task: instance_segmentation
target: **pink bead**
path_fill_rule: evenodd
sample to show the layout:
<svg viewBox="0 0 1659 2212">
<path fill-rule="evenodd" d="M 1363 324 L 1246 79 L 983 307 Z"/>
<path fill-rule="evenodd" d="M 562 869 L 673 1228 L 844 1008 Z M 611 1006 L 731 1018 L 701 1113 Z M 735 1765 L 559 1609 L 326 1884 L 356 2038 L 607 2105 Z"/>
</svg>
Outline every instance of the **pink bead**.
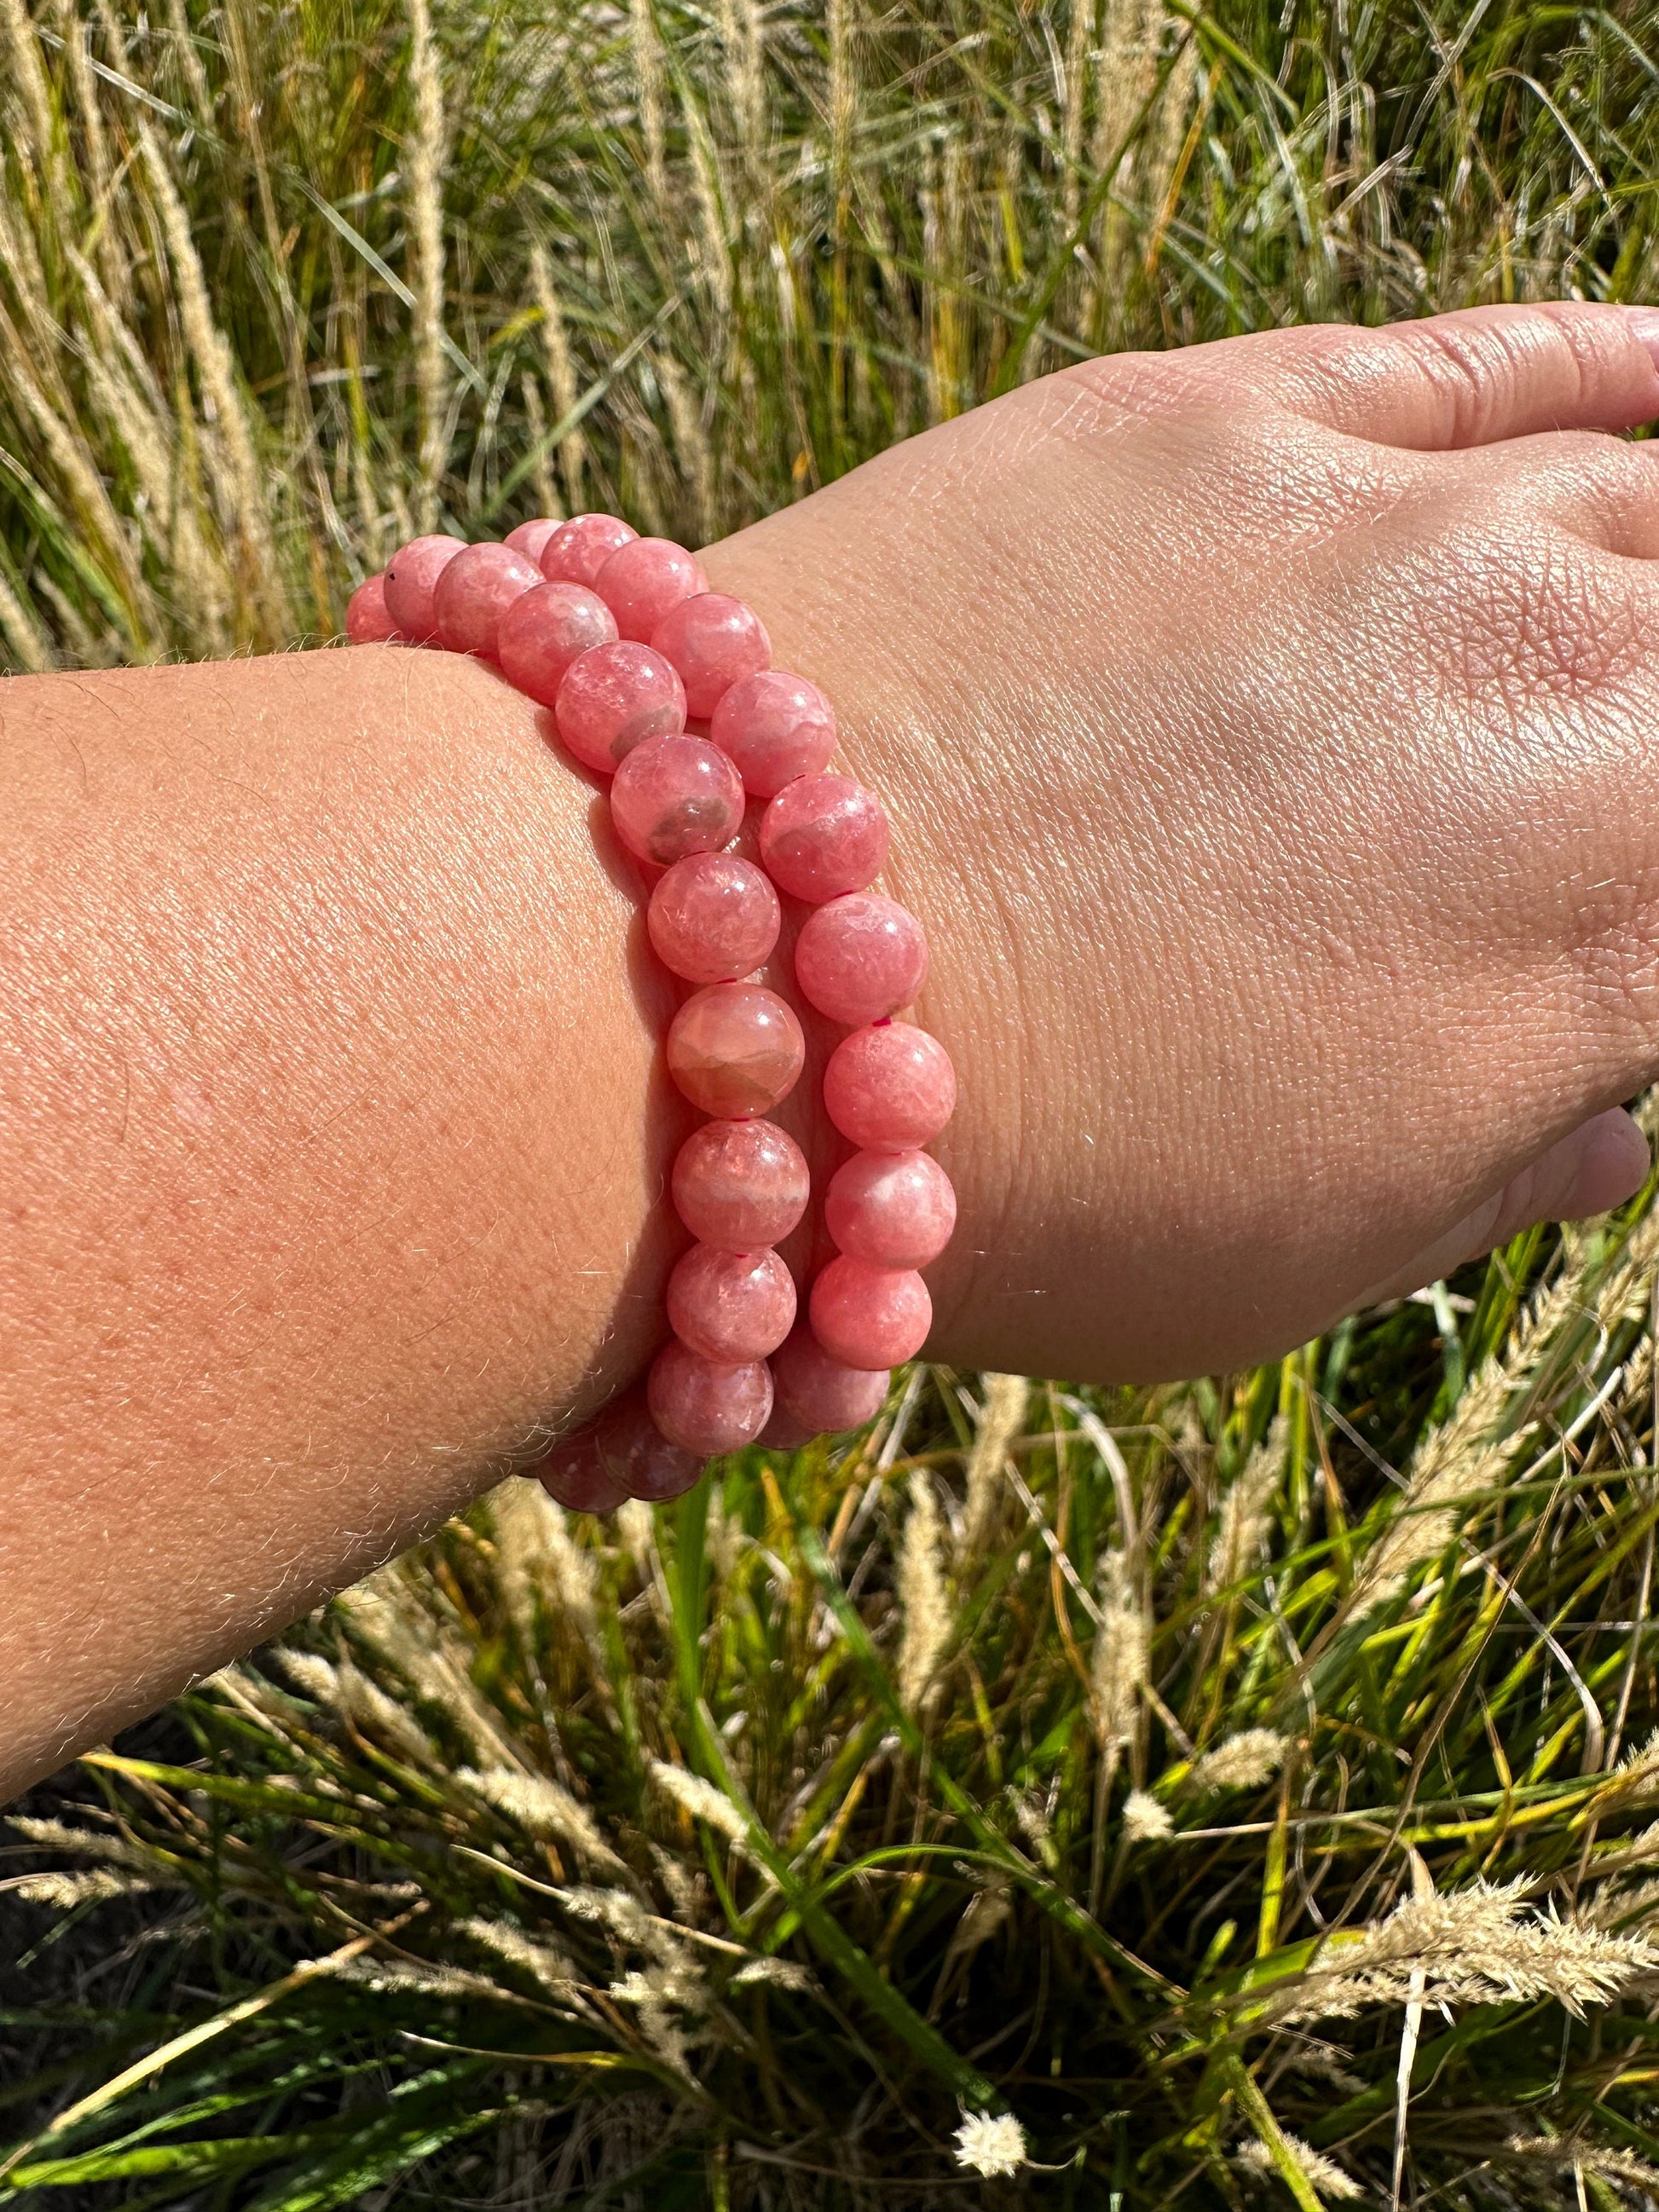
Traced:
<svg viewBox="0 0 1659 2212">
<path fill-rule="evenodd" d="M 823 1103 L 834 1125 L 854 1144 L 875 1152 L 898 1153 L 927 1145 L 945 1125 L 954 1110 L 957 1087 L 953 1067 L 945 1048 L 928 1033 L 907 1023 L 888 1023 L 855 1030 L 836 1047 L 826 1065 L 823 1084 Z"/>
<path fill-rule="evenodd" d="M 681 1091 L 701 1110 L 720 1120 L 750 1120 L 765 1113 L 792 1091 L 804 1064 L 805 1042 L 799 1022 L 785 1000 L 759 985 L 728 981 L 699 991 L 679 1008 L 667 1032 L 666 1055 L 670 1072 Z"/>
<path fill-rule="evenodd" d="M 786 1339 L 795 1320 L 797 1299 L 793 1278 L 776 1252 L 767 1248 L 738 1254 L 698 1243 L 682 1256 L 671 1275 L 666 1292 L 667 1319 L 681 1342 L 701 1358 L 719 1364 L 738 1364 L 764 1358 Z"/>
<path fill-rule="evenodd" d="M 808 1163 L 794 1140 L 771 1121 L 757 1120 L 711 1121 L 695 1130 L 682 1146 L 673 1165 L 672 1187 L 674 1206 L 685 1226 L 706 1244 L 738 1253 L 777 1243 L 797 1226 L 805 1210 L 810 1189 Z"/>
<path fill-rule="evenodd" d="M 610 515 L 592 513 L 577 516 L 555 528 L 541 548 L 539 557 L 544 574 L 548 580 L 574 582 L 592 589 L 601 569 L 615 551 L 635 539 L 636 534 L 625 522 Z"/>
<path fill-rule="evenodd" d="M 775 1395 L 776 1385 L 775 1377 L 775 1400 L 772 1413 L 757 1442 L 763 1448 L 792 1452 L 813 1441 L 819 1432 L 790 1414 Z"/>
<path fill-rule="evenodd" d="M 543 1462 L 532 1469 L 559 1503 L 572 1510 L 597 1513 L 611 1512 L 630 1496 L 656 1502 L 678 1496 L 692 1486 L 702 1471 L 703 1458 L 669 1441 L 658 1428 L 648 1410 L 643 1389 L 636 1387 L 623 1394 L 586 1426 L 553 1446 Z"/>
<path fill-rule="evenodd" d="M 781 906 L 770 881 L 757 866 L 733 854 L 703 852 L 676 861 L 653 889 L 647 909 L 647 927 L 654 951 L 671 972 L 694 983 L 705 984 L 748 976 L 768 958 L 776 942 L 781 925 Z"/>
<path fill-rule="evenodd" d="M 915 1000 L 927 973 L 928 949 L 921 923 L 907 909 L 878 893 L 867 892 L 846 894 L 819 907 L 804 924 L 795 950 L 795 975 L 804 994 L 817 1009 L 839 1023 L 857 1026 L 890 1015 Z"/>
<path fill-rule="evenodd" d="M 526 556 L 500 544 L 486 543 L 467 546 L 444 567 L 434 588 L 433 603 L 439 641 L 449 651 L 494 658 L 501 621 L 509 607 L 539 582 L 539 571 Z"/>
<path fill-rule="evenodd" d="M 777 1408 L 794 1420 L 806 1435 L 834 1434 L 864 1425 L 881 1410 L 890 1380 L 886 1369 L 868 1370 L 851 1367 L 826 1352 L 807 1328 L 798 1328 L 774 1356 L 773 1365 Z"/>
<path fill-rule="evenodd" d="M 572 663 L 560 686 L 556 705 L 556 722 L 561 739 L 575 757 L 597 772 L 609 775 L 636 745 L 650 738 L 678 734 L 685 729 L 685 690 L 677 672 L 662 657 L 639 642 L 624 641 L 596 647 Z"/>
<path fill-rule="evenodd" d="M 724 696 L 736 683 L 769 667 L 770 642 L 758 616 L 741 600 L 717 592 L 704 591 L 683 599 L 671 609 L 652 634 L 651 644 L 676 666 L 685 685 L 690 715 L 704 720 L 714 714 Z"/>
<path fill-rule="evenodd" d="M 416 538 L 397 550 L 385 570 L 386 605 L 402 637 L 414 643 L 428 643 L 437 634 L 437 620 L 434 606 L 434 593 L 438 579 L 449 562 L 467 549 L 464 541 L 448 536 L 433 535 Z"/>
<path fill-rule="evenodd" d="M 536 583 L 509 605 L 501 618 L 495 651 L 503 672 L 518 689 L 545 706 L 554 706 L 565 675 L 579 657 L 616 641 L 616 624 L 608 607 L 592 592 L 579 585 L 559 581 Z"/>
<path fill-rule="evenodd" d="M 593 1430 L 601 1464 L 613 1482 L 623 1486 L 624 1494 L 654 1503 L 679 1496 L 693 1486 L 702 1471 L 705 1455 L 690 1452 L 664 1436 L 649 1411 L 644 1387 L 635 1386 L 611 1402 L 599 1417 Z"/>
<path fill-rule="evenodd" d="M 770 799 L 797 777 L 817 774 L 826 767 L 836 748 L 836 727 L 833 711 L 823 694 L 806 679 L 781 671 L 763 670 L 732 684 L 713 711 L 709 737 L 733 758 L 750 795 Z"/>
<path fill-rule="evenodd" d="M 615 613 L 622 637 L 648 642 L 669 611 L 683 599 L 709 590 L 707 577 L 693 555 L 671 540 L 635 538 L 611 555 L 599 571 L 593 586 Z"/>
<path fill-rule="evenodd" d="M 764 1361 L 721 1365 L 703 1359 L 678 1341 L 671 1341 L 659 1354 L 648 1374 L 647 1390 L 651 1413 L 665 1438 L 690 1452 L 711 1455 L 738 1450 L 758 1436 L 771 1412 L 773 1389 L 769 1370 Z"/>
<path fill-rule="evenodd" d="M 956 1224 L 957 1204 L 953 1188 L 944 1170 L 926 1152 L 907 1151 L 895 1154 L 860 1151 L 833 1175 L 824 1196 L 824 1219 L 829 1233 L 842 1253 L 884 1268 L 913 1269 L 927 1266 L 946 1248 Z"/>
<path fill-rule="evenodd" d="M 875 795 L 849 779 L 836 775 L 801 776 L 787 785 L 769 804 L 758 830 L 761 860 L 779 890 L 813 904 L 866 887 L 878 873 L 886 856 L 890 835 L 884 812 Z"/>
<path fill-rule="evenodd" d="M 932 1321 L 931 1297 L 921 1275 L 913 1270 L 888 1269 L 843 1255 L 830 1261 L 814 1279 L 809 1304 L 811 1328 L 822 1348 L 852 1368 L 872 1369 L 893 1365 L 915 1356 L 925 1342 Z"/>
<path fill-rule="evenodd" d="M 613 1479 L 626 1483 L 628 1495 L 649 1503 L 666 1502 L 690 1491 L 702 1474 L 707 1455 L 688 1449 L 665 1437 L 650 1412 L 645 1390 L 635 1386 L 606 1408 L 597 1427 L 601 1461 Z"/>
<path fill-rule="evenodd" d="M 612 1513 L 630 1494 L 626 1480 L 606 1463 L 600 1453 L 598 1423 L 592 1423 L 555 1444 L 532 1472 L 541 1481 L 557 1503 L 569 1510 L 599 1515 Z"/>
<path fill-rule="evenodd" d="M 559 520 L 551 518 L 535 518 L 520 524 L 508 532 L 504 543 L 540 567 L 541 554 L 549 540 L 564 526 Z"/>
<path fill-rule="evenodd" d="M 690 854 L 716 851 L 732 840 L 743 822 L 744 798 L 740 780 L 728 757 L 704 739 L 683 734 L 648 740 L 630 750 L 617 767 L 611 790 L 611 821 L 623 844 L 638 858 L 665 867 Z"/>
<path fill-rule="evenodd" d="M 388 641 L 399 635 L 386 604 L 384 574 L 372 575 L 351 594 L 346 611 L 345 628 L 347 638 L 353 644 Z"/>
</svg>

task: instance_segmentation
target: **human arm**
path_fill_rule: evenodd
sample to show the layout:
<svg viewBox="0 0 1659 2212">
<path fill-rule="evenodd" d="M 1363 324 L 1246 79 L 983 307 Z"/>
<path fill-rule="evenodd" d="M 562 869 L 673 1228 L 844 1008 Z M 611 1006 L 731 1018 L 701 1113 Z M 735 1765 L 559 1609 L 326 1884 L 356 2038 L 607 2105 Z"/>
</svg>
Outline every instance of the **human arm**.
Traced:
<svg viewBox="0 0 1659 2212">
<path fill-rule="evenodd" d="M 1609 1111 L 1654 1066 L 1652 805 L 1659 517 L 1643 451 L 1547 428 L 1616 428 L 1659 412 L 1659 369 L 1625 318 L 1571 312 L 1441 325 L 1439 337 L 1316 333 L 1090 365 L 933 433 L 706 556 L 710 575 L 762 610 L 777 652 L 836 700 L 847 765 L 883 793 L 896 829 L 890 886 L 927 924 L 935 963 L 920 1012 L 957 1058 L 963 1103 L 939 1147 L 962 1200 L 958 1240 L 933 1274 L 940 1358 L 1085 1376 L 1169 1374 L 1267 1354 L 1322 1328 L 1382 1281 L 1437 1274 L 1506 1224 L 1611 1203 L 1640 1177 L 1640 1144 Z M 0 1277 L 0 1419 L 11 1469 L 0 1550 L 0 1783 L 19 1784 L 253 1640 L 466 1499 L 534 1432 L 592 1409 L 649 1357 L 676 1237 L 660 1193 L 683 1119 L 655 1051 L 672 1001 L 647 958 L 628 866 L 603 845 L 603 806 L 497 676 L 447 656 L 368 648 L 201 668 L 17 680 L 0 694 L 7 949 L 0 989 L 0 1136 L 9 1174 Z M 795 1123 L 821 1144 L 805 1085 Z"/>
</svg>

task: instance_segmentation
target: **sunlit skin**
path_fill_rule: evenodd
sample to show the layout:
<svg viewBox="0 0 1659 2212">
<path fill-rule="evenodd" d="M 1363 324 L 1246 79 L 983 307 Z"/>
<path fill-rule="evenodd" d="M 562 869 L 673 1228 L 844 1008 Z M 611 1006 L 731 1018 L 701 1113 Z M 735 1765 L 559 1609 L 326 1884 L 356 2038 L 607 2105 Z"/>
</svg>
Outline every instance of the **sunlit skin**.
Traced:
<svg viewBox="0 0 1659 2212">
<path fill-rule="evenodd" d="M 834 701 L 842 771 L 880 793 L 894 830 L 883 887 L 921 917 L 933 957 L 916 1017 L 950 1048 L 962 1096 L 936 1150 L 960 1205 L 956 1240 L 928 1270 L 938 1358 L 1018 1370 L 1142 1379 L 1251 1360 L 1304 1340 L 1378 1288 L 1425 1281 L 1533 1219 L 1598 1211 L 1638 1185 L 1646 1148 L 1617 1108 L 1659 1067 L 1659 478 L 1648 448 L 1604 435 L 1659 416 L 1656 319 L 1577 308 L 1487 312 L 1382 334 L 1307 331 L 1071 369 L 940 428 L 700 557 L 710 581 L 760 611 L 775 656 Z M 607 833 L 599 790 L 548 742 L 546 714 L 476 661 L 372 646 L 200 667 L 16 679 L 2 690 L 0 1410 L 9 1472 L 0 1539 L 0 1788 L 15 1788 L 297 1613 L 474 1494 L 536 1427 L 590 1413 L 644 1370 L 682 1238 L 662 1194 L 690 1115 L 662 1070 L 674 989 L 650 956 L 635 875 Z M 778 1115 L 827 1166 L 808 1082 Z M 812 1067 L 835 1033 L 808 1020 Z"/>
</svg>

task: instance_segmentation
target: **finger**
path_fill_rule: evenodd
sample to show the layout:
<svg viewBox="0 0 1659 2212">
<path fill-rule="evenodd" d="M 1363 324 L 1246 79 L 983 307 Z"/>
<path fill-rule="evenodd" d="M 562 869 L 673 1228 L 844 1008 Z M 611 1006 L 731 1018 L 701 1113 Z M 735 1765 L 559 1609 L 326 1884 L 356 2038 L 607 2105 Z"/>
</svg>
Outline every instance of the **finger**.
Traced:
<svg viewBox="0 0 1659 2212">
<path fill-rule="evenodd" d="M 1355 1303 L 1358 1309 L 1400 1297 L 1444 1277 L 1538 1223 L 1590 1218 L 1626 1201 L 1639 1190 L 1650 1170 L 1649 1141 L 1628 1114 L 1617 1108 L 1595 1116 L 1565 1137 L 1426 1249 Z"/>
<path fill-rule="evenodd" d="M 1528 307 L 1478 307 L 1375 330 L 1316 325 L 1224 342 L 1246 383 L 1329 428 L 1397 447 L 1446 452 L 1547 431 L 1571 428 L 1625 430 L 1659 416 L 1659 310 L 1564 301 Z M 1219 361 L 1220 347 L 1198 350 Z"/>
</svg>

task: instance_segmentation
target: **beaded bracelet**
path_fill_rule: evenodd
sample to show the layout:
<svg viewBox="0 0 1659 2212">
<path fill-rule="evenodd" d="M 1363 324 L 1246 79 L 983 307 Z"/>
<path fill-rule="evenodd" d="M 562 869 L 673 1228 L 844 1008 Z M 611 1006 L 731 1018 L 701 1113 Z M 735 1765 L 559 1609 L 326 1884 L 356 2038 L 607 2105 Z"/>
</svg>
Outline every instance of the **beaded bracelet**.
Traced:
<svg viewBox="0 0 1659 2212">
<path fill-rule="evenodd" d="M 515 687 L 552 712 L 559 739 L 578 763 L 610 781 L 611 824 L 648 880 L 647 934 L 658 959 L 690 988 L 666 1033 L 666 1063 L 678 1088 L 708 1119 L 684 1141 L 672 1170 L 672 1200 L 695 1241 L 671 1272 L 665 1301 L 672 1336 L 654 1358 L 647 1382 L 552 1449 L 535 1471 L 563 1504 L 606 1512 L 629 1496 L 662 1501 L 691 1487 L 708 1457 L 757 1442 L 786 1447 L 864 1425 L 884 1402 L 891 1366 L 919 1352 L 932 1322 L 931 1297 L 919 1271 L 946 1248 L 957 1212 L 950 1179 L 924 1149 L 951 1117 L 957 1088 L 950 1057 L 930 1034 L 892 1017 L 920 992 L 929 957 L 921 923 L 871 887 L 888 855 L 889 824 L 875 794 L 828 769 L 837 734 L 830 703 L 806 678 L 771 668 L 768 634 L 752 609 L 710 586 L 695 555 L 603 514 L 524 523 L 501 544 L 418 537 L 351 597 L 346 626 L 351 641 L 433 645 L 489 659 Z M 810 1199 L 808 1163 L 796 1142 L 765 1115 L 792 1091 L 805 1060 L 802 1024 L 785 999 L 752 979 L 773 954 L 783 922 L 780 895 L 811 908 L 796 937 L 793 973 L 807 1002 L 849 1031 L 828 1057 L 821 1093 L 831 1124 L 854 1147 L 823 1192 L 823 1224 L 837 1251 L 814 1279 L 802 1324 L 794 1279 L 775 1248 L 802 1221 Z M 762 801 L 755 861 L 733 850 L 750 800 Z"/>
</svg>

